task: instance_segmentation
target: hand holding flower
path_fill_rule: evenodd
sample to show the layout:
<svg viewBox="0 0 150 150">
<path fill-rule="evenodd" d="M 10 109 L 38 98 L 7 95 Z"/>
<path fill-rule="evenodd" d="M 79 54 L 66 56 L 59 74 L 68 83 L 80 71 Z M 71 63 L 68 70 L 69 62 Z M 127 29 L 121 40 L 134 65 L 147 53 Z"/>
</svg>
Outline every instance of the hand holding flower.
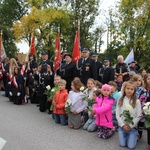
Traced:
<svg viewBox="0 0 150 150">
<path fill-rule="evenodd" d="M 65 108 L 66 113 L 69 113 L 72 105 L 72 103 L 71 99 L 67 99 L 66 103 Z"/>
<path fill-rule="evenodd" d="M 93 118 L 94 116 L 94 114 L 90 114 L 90 118 Z"/>
<path fill-rule="evenodd" d="M 77 115 L 75 114 L 78 114 L 76 110 L 75 111 L 74 109 L 73 114 Z"/>
<path fill-rule="evenodd" d="M 123 131 L 129 132 L 131 129 L 129 125 L 124 125 L 121 127 L 125 130 Z"/>
<path fill-rule="evenodd" d="M 95 113 L 95 111 L 92 107 L 91 109 L 91 114 L 94 115 Z"/>
</svg>

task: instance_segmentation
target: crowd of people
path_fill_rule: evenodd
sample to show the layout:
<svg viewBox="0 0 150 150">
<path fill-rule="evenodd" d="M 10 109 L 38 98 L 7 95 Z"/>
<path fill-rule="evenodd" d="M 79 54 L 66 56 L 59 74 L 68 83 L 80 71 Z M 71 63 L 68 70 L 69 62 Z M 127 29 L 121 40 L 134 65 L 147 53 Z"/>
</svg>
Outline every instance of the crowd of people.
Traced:
<svg viewBox="0 0 150 150">
<path fill-rule="evenodd" d="M 40 111 L 44 112 L 48 110 L 55 122 L 63 125 L 67 125 L 72 129 L 78 129 L 82 127 L 89 132 L 98 131 L 98 137 L 106 139 L 113 136 L 114 132 L 118 130 L 119 140 L 119 145 L 131 149 L 135 148 L 138 140 L 141 139 L 144 127 L 144 120 L 142 117 L 143 110 L 142 109 L 145 103 L 150 101 L 150 75 L 144 70 L 140 73 L 140 65 L 135 61 L 133 61 L 128 64 L 124 63 L 124 59 L 122 55 L 117 56 L 118 62 L 115 67 L 111 67 L 109 58 L 104 58 L 103 63 L 98 60 L 98 53 L 92 53 L 92 58 L 90 58 L 90 53 L 88 48 L 82 48 L 81 57 L 76 64 L 72 60 L 72 56 L 64 50 L 61 54 L 62 56 L 60 67 L 57 71 L 53 71 L 53 62 L 48 59 L 48 51 L 41 52 L 42 60 L 38 65 L 34 54 L 30 53 L 28 62 L 21 64 L 17 58 L 6 58 L 2 61 L 0 59 L 0 91 L 3 87 L 5 91 L 5 96 L 15 104 L 20 104 L 30 102 L 37 105 Z M 130 114 L 133 118 L 130 123 L 125 122 L 126 117 L 124 115 L 124 110 L 129 110 Z"/>
</svg>

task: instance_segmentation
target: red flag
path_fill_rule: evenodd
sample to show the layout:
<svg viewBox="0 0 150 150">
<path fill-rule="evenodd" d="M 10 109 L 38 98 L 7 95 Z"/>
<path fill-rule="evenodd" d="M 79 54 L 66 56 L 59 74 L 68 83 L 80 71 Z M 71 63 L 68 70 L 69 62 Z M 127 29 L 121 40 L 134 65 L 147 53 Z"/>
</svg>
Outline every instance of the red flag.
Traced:
<svg viewBox="0 0 150 150">
<path fill-rule="evenodd" d="M 32 53 L 36 55 L 35 42 L 35 36 L 32 34 L 31 40 L 30 47 L 25 59 L 26 63 L 28 60 L 29 54 Z"/>
<path fill-rule="evenodd" d="M 31 38 L 31 43 L 29 53 L 31 53 L 36 54 L 35 43 L 35 38 L 33 34 Z"/>
<path fill-rule="evenodd" d="M 55 72 L 59 69 L 61 57 L 60 52 L 60 34 L 58 31 L 56 38 L 55 52 L 55 56 L 54 65 L 54 72 L 57 73 Z"/>
<path fill-rule="evenodd" d="M 80 56 L 79 44 L 79 40 L 78 33 L 77 31 L 76 34 L 74 43 L 74 47 L 72 57 L 74 63 L 75 61 L 75 63 L 79 60 Z"/>
</svg>

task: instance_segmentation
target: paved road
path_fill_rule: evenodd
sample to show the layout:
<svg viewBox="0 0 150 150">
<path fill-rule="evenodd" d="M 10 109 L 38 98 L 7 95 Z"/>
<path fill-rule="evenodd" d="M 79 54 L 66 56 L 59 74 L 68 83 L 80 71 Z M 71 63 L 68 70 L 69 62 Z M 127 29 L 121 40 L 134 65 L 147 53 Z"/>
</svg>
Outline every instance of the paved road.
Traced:
<svg viewBox="0 0 150 150">
<path fill-rule="evenodd" d="M 119 147 L 117 142 L 118 136 L 116 131 L 115 135 L 111 138 L 106 140 L 97 138 L 97 132 L 92 133 L 88 133 L 88 132 L 81 129 L 77 130 L 70 129 L 66 126 L 62 126 L 54 123 L 54 122 L 49 114 L 39 112 L 38 108 L 33 104 L 27 104 L 18 106 L 8 101 L 8 99 L 0 95 L 0 136 L 4 141 L 8 141 L 4 145 L 3 150 L 127 150 L 127 148 L 123 148 Z M 146 142 L 146 132 L 144 132 L 143 138 L 139 141 L 136 150 L 147 150 L 148 148 Z"/>
</svg>

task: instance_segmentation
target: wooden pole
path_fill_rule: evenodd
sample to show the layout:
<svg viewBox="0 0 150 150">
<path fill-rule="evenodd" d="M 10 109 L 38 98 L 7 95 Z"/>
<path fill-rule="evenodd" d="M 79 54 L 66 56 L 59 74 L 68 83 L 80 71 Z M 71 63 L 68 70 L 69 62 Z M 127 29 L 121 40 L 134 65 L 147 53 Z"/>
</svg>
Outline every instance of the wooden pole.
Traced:
<svg viewBox="0 0 150 150">
<path fill-rule="evenodd" d="M 0 57 L 1 59 L 2 49 L 2 31 L 1 29 L 0 36 Z"/>
</svg>

